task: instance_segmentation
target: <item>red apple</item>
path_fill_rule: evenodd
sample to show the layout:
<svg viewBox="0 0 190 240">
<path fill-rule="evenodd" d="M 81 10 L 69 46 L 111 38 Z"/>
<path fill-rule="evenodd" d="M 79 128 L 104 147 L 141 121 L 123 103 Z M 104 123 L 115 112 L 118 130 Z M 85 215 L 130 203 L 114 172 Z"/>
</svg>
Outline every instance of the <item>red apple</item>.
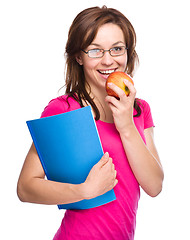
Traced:
<svg viewBox="0 0 190 240">
<path fill-rule="evenodd" d="M 111 73 L 107 79 L 106 84 L 106 90 L 108 94 L 108 95 L 113 96 L 117 98 L 119 98 L 117 94 L 110 88 L 109 89 L 108 83 L 113 83 L 123 90 L 126 94 L 128 96 L 130 92 L 128 88 L 124 83 L 123 80 L 125 79 L 129 80 L 134 86 L 134 83 L 131 77 L 130 76 L 123 72 L 114 72 L 112 73 Z"/>
</svg>

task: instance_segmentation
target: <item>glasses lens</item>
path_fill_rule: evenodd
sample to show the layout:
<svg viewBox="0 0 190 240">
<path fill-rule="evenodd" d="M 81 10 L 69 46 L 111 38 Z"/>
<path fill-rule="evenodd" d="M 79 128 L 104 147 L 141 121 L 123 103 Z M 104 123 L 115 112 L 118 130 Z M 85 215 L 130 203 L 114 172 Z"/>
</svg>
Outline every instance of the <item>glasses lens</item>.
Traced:
<svg viewBox="0 0 190 240">
<path fill-rule="evenodd" d="M 112 56 L 116 56 L 123 55 L 125 52 L 125 47 L 122 47 L 118 46 L 120 47 L 115 47 L 111 49 L 110 50 Z"/>
<path fill-rule="evenodd" d="M 88 51 L 88 56 L 92 58 L 97 58 L 102 57 L 103 53 L 101 49 L 93 49 Z"/>
</svg>

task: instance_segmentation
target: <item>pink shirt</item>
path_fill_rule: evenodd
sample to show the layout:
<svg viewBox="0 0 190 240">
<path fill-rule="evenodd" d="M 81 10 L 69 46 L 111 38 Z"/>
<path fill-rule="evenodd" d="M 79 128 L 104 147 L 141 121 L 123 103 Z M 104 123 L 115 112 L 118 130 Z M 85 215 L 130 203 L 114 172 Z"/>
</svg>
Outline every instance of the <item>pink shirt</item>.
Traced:
<svg viewBox="0 0 190 240">
<path fill-rule="evenodd" d="M 117 172 L 118 183 L 114 189 L 116 196 L 116 200 L 112 202 L 96 208 L 85 210 L 66 210 L 65 215 L 60 226 L 53 240 L 85 240 L 83 239 L 92 240 L 133 240 L 135 231 L 136 221 L 136 216 L 139 198 L 140 198 L 140 190 L 139 185 L 130 167 L 118 132 L 113 123 L 108 123 L 98 120 L 96 123 L 102 144 L 104 152 L 108 152 L 112 158 Z M 45 117 L 62 113 L 80 108 L 80 106 L 74 99 L 69 98 L 70 107 L 68 110 L 68 104 L 62 99 L 66 97 L 64 96 L 52 100 L 44 110 L 41 117 Z M 141 106 L 142 112 L 140 117 L 134 117 L 135 124 L 143 140 L 145 141 L 144 133 L 144 129 L 154 126 L 149 105 L 144 100 L 140 100 L 143 106 Z"/>
</svg>

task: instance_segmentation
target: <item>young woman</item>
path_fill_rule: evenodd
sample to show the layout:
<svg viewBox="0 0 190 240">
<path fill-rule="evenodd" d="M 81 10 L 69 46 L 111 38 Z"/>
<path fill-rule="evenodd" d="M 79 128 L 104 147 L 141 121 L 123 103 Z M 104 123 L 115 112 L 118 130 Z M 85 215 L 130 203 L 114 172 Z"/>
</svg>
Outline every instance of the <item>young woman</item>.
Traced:
<svg viewBox="0 0 190 240">
<path fill-rule="evenodd" d="M 137 207 L 140 194 L 139 185 L 149 196 L 156 197 L 162 191 L 163 171 L 153 138 L 153 122 L 149 105 L 143 100 L 135 99 L 136 91 L 133 85 L 126 80 L 124 82 L 131 92 L 127 97 L 124 92 L 114 84 L 109 85 L 118 95 L 119 99 L 107 95 L 105 88 L 105 82 L 110 73 L 116 71 L 123 71 L 132 76 L 139 59 L 135 50 L 136 36 L 133 27 L 127 18 L 117 10 L 104 7 L 96 7 L 87 9 L 78 14 L 71 25 L 66 46 L 67 67 L 66 82 L 66 94 L 51 101 L 41 115 L 45 117 L 77 109 L 88 105 L 92 107 L 97 127 L 105 154 L 91 170 L 85 182 L 77 185 L 55 182 L 44 179 L 45 175 L 33 143 L 27 155 L 18 183 L 18 195 L 21 201 L 44 204 L 62 204 L 74 202 L 84 199 L 89 199 L 100 195 L 114 188 L 117 200 L 99 207 L 86 210 L 67 210 L 60 227 L 53 240 L 69 239 L 124 240 L 134 240 Z"/>
</svg>

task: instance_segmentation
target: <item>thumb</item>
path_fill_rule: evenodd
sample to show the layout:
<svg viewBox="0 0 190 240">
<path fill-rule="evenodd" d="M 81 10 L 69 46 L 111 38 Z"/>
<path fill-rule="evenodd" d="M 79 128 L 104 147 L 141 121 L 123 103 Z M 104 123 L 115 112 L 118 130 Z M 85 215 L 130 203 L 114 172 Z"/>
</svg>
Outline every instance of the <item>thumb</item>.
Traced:
<svg viewBox="0 0 190 240">
<path fill-rule="evenodd" d="M 99 166 L 102 167 L 103 166 L 108 162 L 109 158 L 109 154 L 107 151 L 100 160 L 99 162 Z"/>
</svg>

